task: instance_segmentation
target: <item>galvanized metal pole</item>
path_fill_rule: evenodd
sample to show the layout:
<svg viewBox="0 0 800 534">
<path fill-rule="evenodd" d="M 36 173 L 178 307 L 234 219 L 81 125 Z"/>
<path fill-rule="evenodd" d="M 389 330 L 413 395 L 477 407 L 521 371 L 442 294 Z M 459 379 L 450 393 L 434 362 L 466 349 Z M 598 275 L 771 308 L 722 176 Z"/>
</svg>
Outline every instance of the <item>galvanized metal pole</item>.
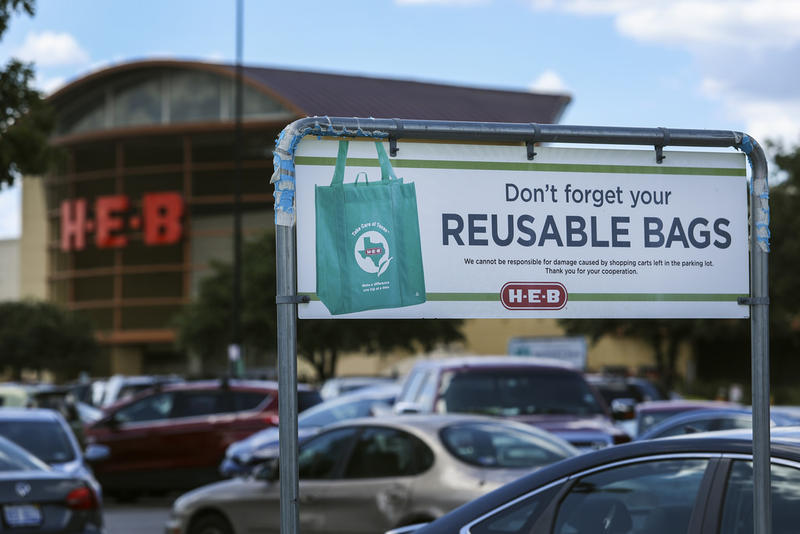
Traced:
<svg viewBox="0 0 800 534">
<path fill-rule="evenodd" d="M 298 412 L 297 393 L 296 327 L 297 303 L 291 302 L 296 293 L 296 265 L 295 228 L 287 226 L 276 226 L 277 293 L 280 297 L 277 306 L 278 367 L 279 381 L 279 458 L 280 480 L 280 531 L 285 534 L 294 534 L 299 532 L 299 515 L 298 504 L 299 490 L 297 433 L 298 429 L 297 416 Z"/>
<path fill-rule="evenodd" d="M 752 381 L 753 460 L 754 496 L 754 534 L 771 534 L 770 437 L 770 405 L 769 347 L 768 266 L 769 239 L 768 227 L 769 219 L 767 165 L 764 152 L 757 142 L 752 141 L 753 147 L 749 154 L 752 169 L 750 214 L 751 222 L 751 357 Z"/>
</svg>

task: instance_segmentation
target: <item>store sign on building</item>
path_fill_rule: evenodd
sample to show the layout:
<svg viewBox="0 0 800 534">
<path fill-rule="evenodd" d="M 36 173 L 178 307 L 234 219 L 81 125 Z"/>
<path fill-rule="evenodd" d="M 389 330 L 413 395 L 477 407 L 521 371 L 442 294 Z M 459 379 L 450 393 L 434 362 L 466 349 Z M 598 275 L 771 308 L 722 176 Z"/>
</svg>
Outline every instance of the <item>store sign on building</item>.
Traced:
<svg viewBox="0 0 800 534">
<path fill-rule="evenodd" d="M 373 140 L 348 143 L 306 137 L 296 151 L 298 292 L 311 300 L 298 306 L 300 318 L 360 317 L 369 318 L 573 318 L 616 317 L 669 318 L 748 317 L 750 307 L 739 304 L 739 298 L 749 295 L 748 257 L 749 246 L 746 168 L 744 154 L 670 150 L 668 159 L 659 164 L 652 150 L 637 150 L 537 147 L 536 160 L 527 160 L 525 147 L 413 142 L 405 142 L 399 156 L 391 159 Z"/>
<path fill-rule="evenodd" d="M 142 242 L 146 245 L 168 245 L 178 242 L 182 236 L 183 230 L 182 218 L 184 213 L 184 202 L 182 196 L 175 192 L 144 193 L 140 201 L 141 210 L 135 210 L 128 195 L 109 195 L 96 197 L 93 202 L 93 209 L 89 210 L 89 203 L 86 198 L 69 199 L 62 202 L 60 209 L 61 233 L 61 250 L 66 252 L 86 249 L 87 235 L 94 234 L 94 243 L 99 248 L 122 248 L 128 244 L 130 232 L 142 231 Z"/>
</svg>

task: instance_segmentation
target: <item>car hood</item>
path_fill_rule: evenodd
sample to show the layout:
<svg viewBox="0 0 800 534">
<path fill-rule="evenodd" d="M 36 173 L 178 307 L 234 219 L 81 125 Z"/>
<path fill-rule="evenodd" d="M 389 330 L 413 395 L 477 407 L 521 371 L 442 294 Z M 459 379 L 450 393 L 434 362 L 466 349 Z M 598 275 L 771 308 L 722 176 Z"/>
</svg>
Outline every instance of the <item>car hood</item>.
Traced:
<svg viewBox="0 0 800 534">
<path fill-rule="evenodd" d="M 601 415 L 584 417 L 571 415 L 527 415 L 512 417 L 511 419 L 528 424 L 558 434 L 593 431 L 607 433 L 617 433 L 619 432 L 607 418 Z"/>
</svg>

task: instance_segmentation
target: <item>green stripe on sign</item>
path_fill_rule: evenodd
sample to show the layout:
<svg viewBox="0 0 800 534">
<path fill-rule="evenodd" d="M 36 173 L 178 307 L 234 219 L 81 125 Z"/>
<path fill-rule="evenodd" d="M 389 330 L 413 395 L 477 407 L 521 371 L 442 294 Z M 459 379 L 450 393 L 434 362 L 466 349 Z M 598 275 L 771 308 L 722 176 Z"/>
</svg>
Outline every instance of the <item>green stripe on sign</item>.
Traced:
<svg viewBox="0 0 800 534">
<path fill-rule="evenodd" d="M 675 294 L 621 293 L 568 293 L 568 301 L 589 302 L 612 302 L 616 301 L 631 302 L 720 302 L 736 301 L 740 297 L 748 296 L 744 294 Z"/>
<path fill-rule="evenodd" d="M 454 170 L 490 170 L 513 171 L 534 171 L 590 173 L 633 174 L 692 175 L 722 176 L 741 177 L 747 176 L 745 168 L 674 167 L 660 165 L 656 166 L 614 165 L 584 164 L 534 163 L 496 162 L 467 161 L 392 159 L 392 165 L 397 168 L 445 169 Z M 335 166 L 336 158 L 330 157 L 304 156 L 296 156 L 295 165 Z M 350 166 L 373 167 L 379 167 L 378 159 L 366 158 L 347 158 L 346 164 Z"/>
<path fill-rule="evenodd" d="M 687 294 L 633 293 L 569 293 L 567 302 L 697 302 L 735 302 L 741 297 L 747 297 L 747 294 L 699 294 L 691 293 Z M 500 300 L 500 293 L 426 293 L 426 300 L 433 302 L 496 302 Z M 318 301 L 319 297 L 314 293 L 299 293 L 300 296 L 308 296 L 313 301 Z"/>
</svg>

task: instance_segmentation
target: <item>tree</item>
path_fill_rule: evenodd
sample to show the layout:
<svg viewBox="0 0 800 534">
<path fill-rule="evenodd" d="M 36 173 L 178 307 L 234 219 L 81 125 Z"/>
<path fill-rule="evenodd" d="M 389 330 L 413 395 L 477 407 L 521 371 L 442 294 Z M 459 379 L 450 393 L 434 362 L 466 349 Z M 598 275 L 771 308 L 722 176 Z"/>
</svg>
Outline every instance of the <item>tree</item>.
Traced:
<svg viewBox="0 0 800 534">
<path fill-rule="evenodd" d="M 14 379 L 20 379 L 23 370 L 43 371 L 48 370 L 61 377 L 75 376 L 81 371 L 87 369 L 98 355 L 99 349 L 88 320 L 74 313 L 68 312 L 53 304 L 45 302 L 23 301 L 0 303 L 0 352 L 3 364 L 11 369 Z"/>
<path fill-rule="evenodd" d="M 320 380 L 334 375 L 339 355 L 348 351 L 364 351 L 368 353 L 379 353 L 397 349 L 412 351 L 416 349 L 430 350 L 439 344 L 463 340 L 460 330 L 461 320 L 355 320 L 336 319 L 332 320 L 298 320 L 298 354 L 314 366 Z M 269 231 L 255 241 L 247 242 L 243 248 L 242 286 L 245 297 L 242 307 L 243 348 L 248 359 L 276 354 L 277 312 L 275 302 L 275 248 L 274 233 Z M 216 261 L 212 266 L 213 273 L 201 282 L 198 299 L 179 315 L 176 322 L 178 329 L 178 346 L 202 356 L 205 363 L 213 367 L 223 361 L 230 330 L 232 273 L 230 265 Z"/>
<path fill-rule="evenodd" d="M 627 320 L 613 319 L 566 319 L 559 321 L 568 335 L 588 335 L 593 344 L 606 335 L 638 339 L 648 344 L 653 352 L 656 369 L 664 387 L 671 390 L 674 385 L 676 374 L 676 365 L 681 343 L 685 341 L 690 341 L 693 336 L 702 331 L 703 327 L 697 320 L 670 320 L 636 319 Z"/>
<path fill-rule="evenodd" d="M 34 76 L 32 65 L 11 59 L 0 73 L 0 143 L 0 188 L 5 184 L 12 184 L 18 174 L 42 174 L 54 157 L 54 151 L 48 146 L 48 137 L 53 125 L 53 113 L 42 97 L 41 93 L 31 87 Z M 12 14 L 20 10 L 32 16 L 34 12 L 34 0 L 0 0 L 0 38 L 4 34 Z"/>
<path fill-rule="evenodd" d="M 771 248 L 769 256 L 770 318 L 770 354 L 773 385 L 791 385 L 800 371 L 800 360 L 796 356 L 800 351 L 800 301 L 796 298 L 800 293 L 800 277 L 795 276 L 800 260 L 800 147 L 785 152 L 773 146 L 772 150 L 778 152 L 774 160 L 786 178 L 770 188 L 770 218 Z M 570 334 L 585 334 L 595 341 L 606 335 L 617 335 L 635 338 L 648 342 L 653 351 L 654 361 L 667 386 L 671 386 L 675 378 L 675 361 L 680 343 L 689 343 L 697 363 L 698 377 L 702 379 L 749 382 L 750 364 L 750 322 L 745 320 L 564 320 L 560 322 Z M 795 403 L 800 399 L 786 399 Z"/>
</svg>

